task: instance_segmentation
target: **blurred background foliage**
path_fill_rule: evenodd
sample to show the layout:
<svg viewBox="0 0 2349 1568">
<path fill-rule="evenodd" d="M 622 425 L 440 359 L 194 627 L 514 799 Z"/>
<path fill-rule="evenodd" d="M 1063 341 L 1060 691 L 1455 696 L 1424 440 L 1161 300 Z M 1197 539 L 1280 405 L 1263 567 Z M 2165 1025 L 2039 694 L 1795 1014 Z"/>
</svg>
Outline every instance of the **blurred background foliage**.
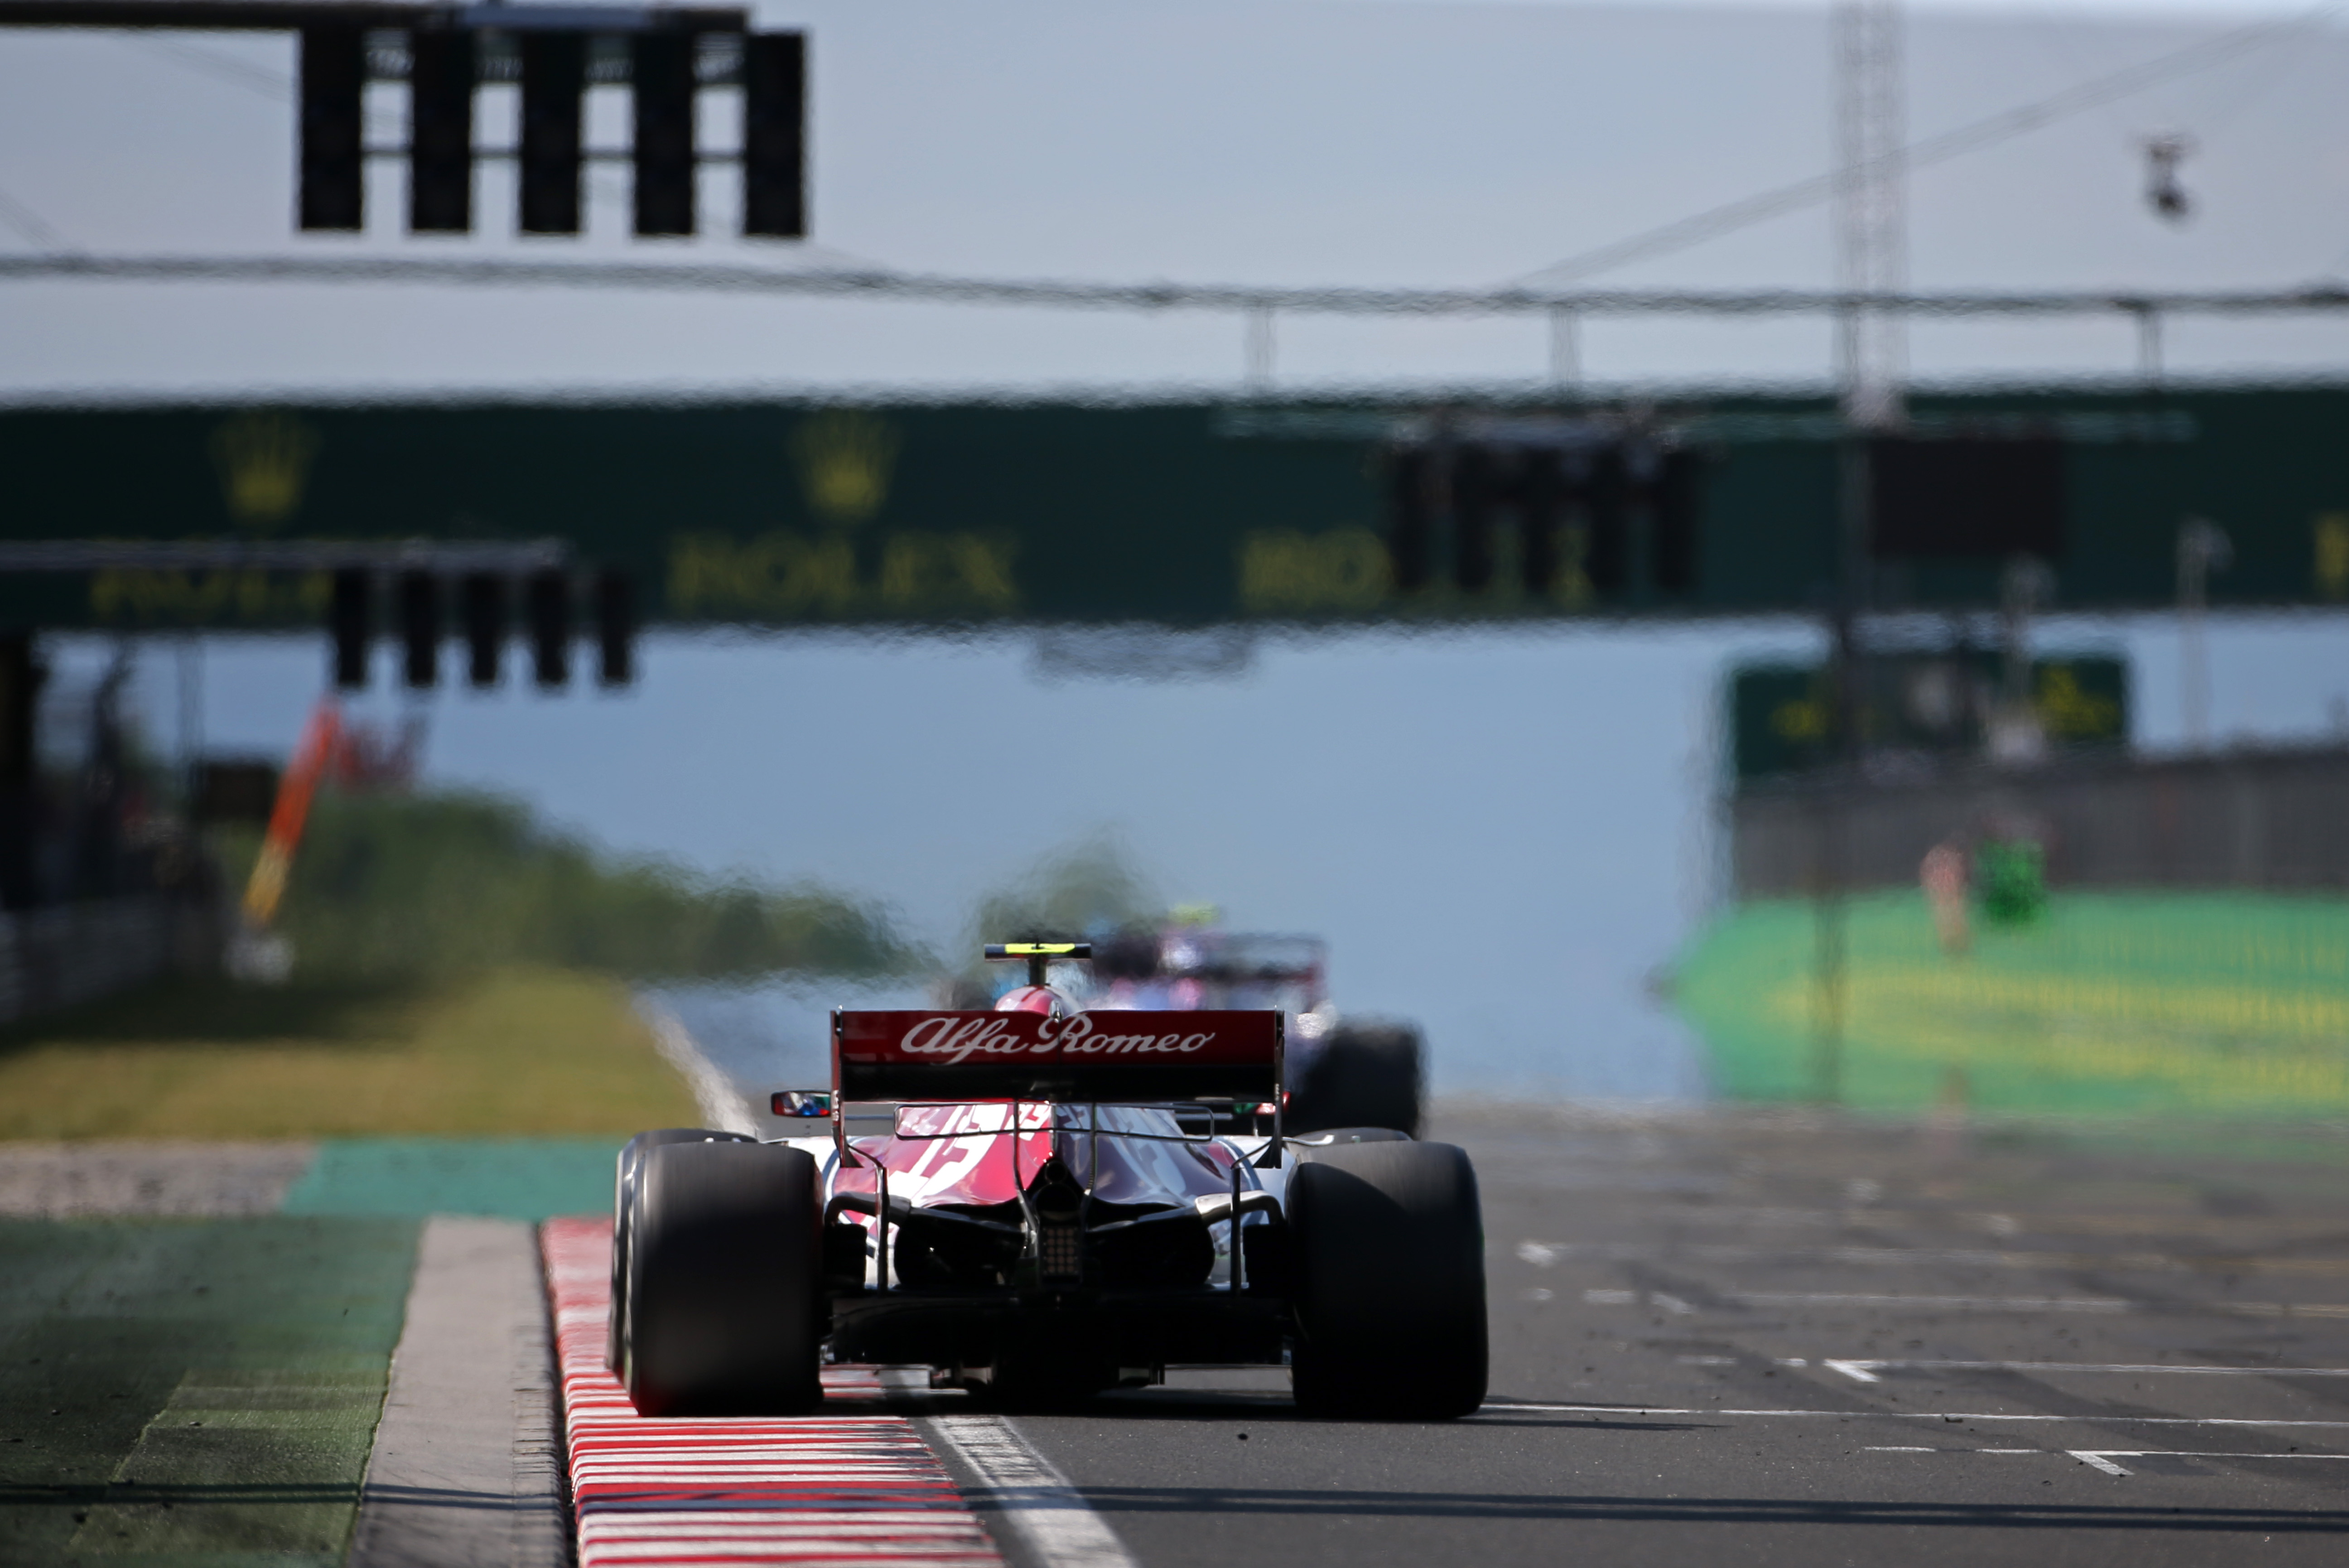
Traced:
<svg viewBox="0 0 2349 1568">
<path fill-rule="evenodd" d="M 715 979 L 792 971 L 882 976 L 928 967 L 928 955 L 899 937 L 881 907 L 815 886 L 710 879 L 659 859 L 615 857 L 547 826 L 517 803 L 484 793 L 440 792 L 413 794 L 324 794 L 315 805 L 277 924 L 294 949 L 297 973 L 308 978 L 371 978 L 466 972 L 514 963 L 552 965 L 637 979 Z M 223 867 L 240 888 L 258 852 L 258 832 L 238 832 L 222 840 Z"/>
<path fill-rule="evenodd" d="M 1047 856 L 1026 875 L 983 894 L 975 911 L 971 945 L 1018 940 L 1084 940 L 1129 925 L 1154 923 L 1163 918 L 1166 907 L 1144 872 L 1135 863 L 1132 849 L 1118 836 L 1104 833 L 1085 838 Z"/>
</svg>

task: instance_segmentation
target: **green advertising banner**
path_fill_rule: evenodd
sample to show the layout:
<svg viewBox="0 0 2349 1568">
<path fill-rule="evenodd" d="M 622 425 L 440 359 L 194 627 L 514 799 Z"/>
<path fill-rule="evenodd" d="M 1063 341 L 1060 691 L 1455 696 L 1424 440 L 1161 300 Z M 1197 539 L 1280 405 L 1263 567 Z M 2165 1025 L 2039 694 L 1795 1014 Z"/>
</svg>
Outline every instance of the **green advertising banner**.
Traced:
<svg viewBox="0 0 2349 1568">
<path fill-rule="evenodd" d="M 2002 660 L 1996 653 L 1978 649 L 1957 652 L 1880 655 L 1867 661 L 1857 714 L 1865 742 L 1872 753 L 1909 752 L 1973 755 L 1983 750 L 1987 717 L 2002 693 Z M 1727 704 L 1734 776 L 1741 783 L 1803 774 L 1832 761 L 1833 694 L 1826 670 L 1821 665 L 1774 664 L 1739 668 L 1731 677 Z M 2031 662 L 2026 695 L 2048 745 L 2060 750 L 2125 745 L 2129 734 L 2130 692 L 2127 662 L 2117 655 L 2081 654 L 2039 657 Z"/>
<path fill-rule="evenodd" d="M 1746 398 L 1689 402 L 1639 416 L 1705 455 L 1693 587 L 1666 595 L 1635 573 L 1605 594 L 1593 589 L 1572 527 L 1555 584 L 1526 592 L 1506 538 L 1492 587 L 1394 590 L 1384 540 L 1384 452 L 1398 432 L 1430 411 L 1416 405 L 735 402 L 615 405 L 471 404 L 54 409 L 0 410 L 1 541 L 566 541 L 582 565 L 626 570 L 650 620 L 781 627 L 839 624 L 1442 620 L 1816 611 L 1831 597 L 1838 537 L 1835 420 L 1822 401 Z M 1919 429 L 2052 431 L 2065 442 L 2066 522 L 2051 608 L 2126 608 L 2174 601 L 2176 531 L 2187 516 L 2207 517 L 2230 536 L 2234 564 L 2209 583 L 2214 605 L 2349 603 L 2349 391 L 2325 389 L 2140 394 L 1992 394 L 1916 400 Z M 314 574 L 125 567 L 67 577 L 0 574 L 0 617 L 21 626 L 256 628 L 316 625 L 327 590 Z M 1998 565 L 1920 562 L 1879 566 L 1875 597 L 1881 606 L 1994 604 Z"/>
</svg>

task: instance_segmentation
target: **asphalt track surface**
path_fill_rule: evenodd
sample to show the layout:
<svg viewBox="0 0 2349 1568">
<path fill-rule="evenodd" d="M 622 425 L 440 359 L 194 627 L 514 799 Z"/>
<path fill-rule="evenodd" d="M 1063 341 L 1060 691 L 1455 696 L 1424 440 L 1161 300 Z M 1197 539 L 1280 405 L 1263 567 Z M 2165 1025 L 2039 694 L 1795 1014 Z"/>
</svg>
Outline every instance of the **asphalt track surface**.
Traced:
<svg viewBox="0 0 2349 1568">
<path fill-rule="evenodd" d="M 1495 1366 L 1487 1407 L 1457 1425 L 1319 1424 L 1297 1418 L 1277 1373 L 1191 1372 L 1174 1387 L 1115 1395 L 1087 1413 L 1016 1417 L 1013 1426 L 1087 1501 L 1143 1568 L 1226 1568 L 1236 1561 L 1530 1563 L 1578 1559 L 1680 1564 L 2344 1563 L 2349 1549 L 2349 1167 L 1973 1147 L 1956 1128 L 1872 1127 L 1793 1116 L 1609 1122 L 1531 1116 L 1455 1119 L 1434 1131 L 1470 1148 L 1484 1182 Z"/>
<path fill-rule="evenodd" d="M 1679 1563 L 2349 1562 L 2349 1159 L 2341 1142 L 2286 1160 L 2060 1137 L 1748 1112 L 1629 1118 L 1527 1110 L 1444 1116 L 1433 1133 L 1469 1147 L 1484 1181 L 1495 1357 L 1491 1403 L 1458 1424 L 1319 1423 L 1298 1418 L 1278 1370 L 1185 1370 L 1171 1387 L 1112 1395 L 1077 1413 L 994 1417 L 900 1372 L 839 1410 L 910 1415 L 1014 1568 L 1164 1568 L 1238 1561 L 1544 1563 L 1578 1556 Z M 0 1561 L 337 1562 L 354 1515 L 358 1564 L 559 1563 L 562 1542 L 539 1526 L 556 1480 L 542 1464 L 548 1413 L 527 1225 L 396 1220 L 266 1216 L 217 1220 L 85 1219 L 1 1226 Z M 22 1208 L 79 1215 L 176 1212 L 191 1176 L 116 1150 L 68 1160 L 36 1150 Z M 277 1153 L 222 1152 L 216 1207 L 248 1214 L 293 1179 Z"/>
</svg>

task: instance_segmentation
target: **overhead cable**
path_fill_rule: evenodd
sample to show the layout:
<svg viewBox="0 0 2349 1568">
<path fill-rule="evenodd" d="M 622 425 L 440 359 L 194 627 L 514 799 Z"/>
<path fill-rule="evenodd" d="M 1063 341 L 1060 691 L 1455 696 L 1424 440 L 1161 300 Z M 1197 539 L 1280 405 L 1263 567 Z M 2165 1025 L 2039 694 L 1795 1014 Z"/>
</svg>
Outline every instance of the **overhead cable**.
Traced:
<svg viewBox="0 0 2349 1568">
<path fill-rule="evenodd" d="M 2240 28 L 2041 99 L 1922 140 L 1874 161 L 1914 168 L 1955 158 L 2251 51 L 2326 19 L 2349 0 L 2325 0 L 2308 13 Z M 1525 286 L 1574 282 L 1630 263 L 1669 254 L 1830 198 L 1837 176 L 1824 172 L 1670 223 L 1547 265 L 1513 281 Z"/>
<path fill-rule="evenodd" d="M 2239 316 L 2315 313 L 2349 309 L 2349 286 L 2326 282 L 2286 288 L 2157 292 L 2120 290 L 1857 294 L 1833 290 L 1568 290 L 1554 288 L 1451 289 L 1306 287 L 973 277 L 837 266 L 795 270 L 747 265 L 596 262 L 579 263 L 403 256 L 115 256 L 53 254 L 0 256 L 0 281 L 356 285 L 563 288 L 908 300 L 1046 307 L 1145 310 L 1194 309 L 1369 316 L 1507 316 L 1568 310 L 1591 315 L 1770 316 L 1833 313 L 1858 306 L 1918 316 L 2052 316 L 2112 312 Z"/>
</svg>

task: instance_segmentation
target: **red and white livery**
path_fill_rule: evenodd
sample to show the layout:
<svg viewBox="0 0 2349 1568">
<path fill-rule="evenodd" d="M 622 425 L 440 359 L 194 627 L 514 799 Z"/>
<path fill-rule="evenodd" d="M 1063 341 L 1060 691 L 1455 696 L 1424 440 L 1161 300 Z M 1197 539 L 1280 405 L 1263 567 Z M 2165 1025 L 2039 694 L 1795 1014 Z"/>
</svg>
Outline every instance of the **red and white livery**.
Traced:
<svg viewBox="0 0 2349 1568">
<path fill-rule="evenodd" d="M 1485 1386 L 1484 1248 L 1475 1175 L 1463 1151 L 1377 1127 L 1288 1134 L 1284 1013 L 1274 1009 L 1079 1010 L 1048 982 L 1050 964 L 1090 958 L 1085 943 L 990 946 L 988 957 L 1027 961 L 1030 981 L 986 1011 L 843 1011 L 833 1014 L 833 1081 L 828 1091 L 777 1091 L 778 1116 L 826 1119 L 829 1137 L 773 1140 L 687 1128 L 641 1134 L 620 1154 L 606 1362 L 643 1415 L 785 1414 L 814 1407 L 826 1362 L 929 1366 L 936 1382 L 1011 1406 L 1065 1405 L 1112 1387 L 1151 1384 L 1182 1363 L 1287 1365 L 1308 1411 L 1447 1418 L 1476 1408 Z"/>
</svg>

